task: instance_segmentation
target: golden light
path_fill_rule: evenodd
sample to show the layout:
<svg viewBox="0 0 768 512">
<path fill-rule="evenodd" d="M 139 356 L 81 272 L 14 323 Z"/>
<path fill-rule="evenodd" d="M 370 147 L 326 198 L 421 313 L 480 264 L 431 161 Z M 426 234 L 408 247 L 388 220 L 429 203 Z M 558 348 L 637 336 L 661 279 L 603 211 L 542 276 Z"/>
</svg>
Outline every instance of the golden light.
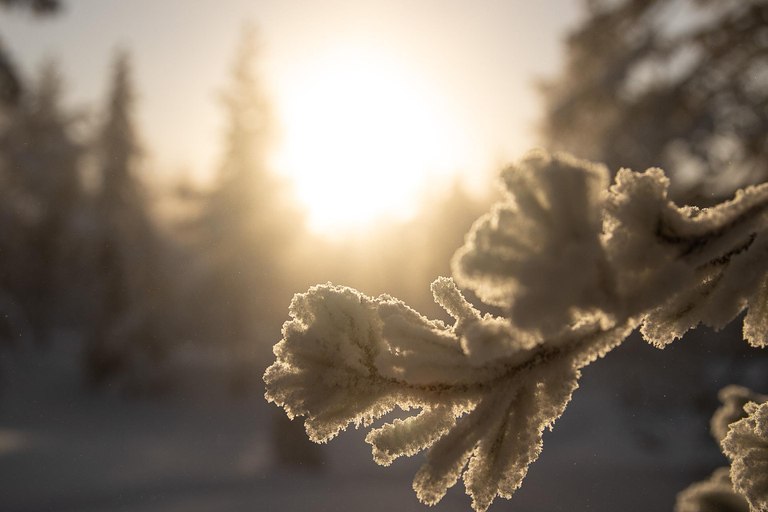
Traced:
<svg viewBox="0 0 768 512">
<path fill-rule="evenodd" d="M 392 56 L 369 49 L 348 49 L 328 53 L 296 74 L 281 92 L 278 102 L 282 125 L 283 143 L 277 165 L 295 179 L 298 195 L 308 209 L 310 227 L 317 232 L 328 233 L 364 227 L 374 220 L 383 217 L 406 218 L 413 214 L 419 196 L 429 185 L 430 179 L 448 172 L 455 172 L 466 163 L 461 134 L 439 94 L 439 88 Z"/>
</svg>

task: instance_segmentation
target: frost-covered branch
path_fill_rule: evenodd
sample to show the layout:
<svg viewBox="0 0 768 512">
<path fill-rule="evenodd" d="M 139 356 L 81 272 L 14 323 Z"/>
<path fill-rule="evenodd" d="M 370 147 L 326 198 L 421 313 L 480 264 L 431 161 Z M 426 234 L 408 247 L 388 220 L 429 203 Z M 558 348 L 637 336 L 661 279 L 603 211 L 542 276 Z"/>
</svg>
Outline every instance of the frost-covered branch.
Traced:
<svg viewBox="0 0 768 512">
<path fill-rule="evenodd" d="M 366 425 L 397 407 L 422 411 L 369 432 L 375 462 L 386 465 L 396 458 L 426 450 L 426 462 L 415 476 L 414 487 L 420 500 L 434 505 L 462 475 L 476 511 L 485 510 L 496 496 L 511 497 L 542 448 L 542 433 L 562 414 L 580 378 L 580 369 L 617 346 L 639 325 L 647 340 L 661 348 L 700 322 L 722 328 L 748 306 L 744 335 L 753 346 L 765 346 L 768 329 L 768 186 L 745 189 L 731 201 L 710 209 L 678 208 L 667 200 L 668 181 L 658 168 L 639 173 L 622 169 L 611 187 L 607 168 L 564 155 L 534 153 L 501 175 L 509 196 L 476 222 L 452 264 L 457 283 L 476 292 L 484 302 L 502 307 L 503 316 L 483 315 L 467 302 L 451 279 L 441 277 L 431 286 L 435 300 L 456 320 L 452 326 L 425 318 L 392 296 L 369 297 L 349 288 L 322 284 L 294 297 L 282 339 L 273 349 L 278 360 L 266 371 L 267 399 L 283 407 L 290 417 L 303 416 L 310 439 L 326 442 L 351 423 Z"/>
</svg>

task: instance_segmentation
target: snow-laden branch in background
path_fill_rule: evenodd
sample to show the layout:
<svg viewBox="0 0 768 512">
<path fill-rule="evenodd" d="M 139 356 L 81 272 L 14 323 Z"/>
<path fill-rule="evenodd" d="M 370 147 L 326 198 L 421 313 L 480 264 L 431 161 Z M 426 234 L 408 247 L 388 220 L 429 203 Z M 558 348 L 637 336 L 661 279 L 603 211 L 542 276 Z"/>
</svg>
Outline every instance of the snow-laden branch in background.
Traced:
<svg viewBox="0 0 768 512">
<path fill-rule="evenodd" d="M 721 467 L 716 469 L 708 479 L 691 485 L 677 495 L 674 512 L 711 512 L 718 511 L 741 512 L 750 512 L 750 506 L 742 494 L 734 492 L 730 476 L 730 469 L 726 467 Z"/>
<path fill-rule="evenodd" d="M 617 346 L 639 325 L 646 339 L 661 348 L 700 322 L 721 328 L 748 306 L 744 335 L 753 346 L 765 346 L 768 329 L 768 232 L 768 186 L 754 187 L 738 193 L 734 200 L 711 209 L 678 208 L 667 200 L 668 179 L 656 168 L 641 174 L 622 169 L 611 187 L 607 168 L 570 157 L 536 152 L 502 174 L 509 196 L 476 222 L 452 264 L 458 283 L 475 291 L 482 300 L 502 308 L 504 316 L 483 315 L 467 302 L 451 279 L 439 278 L 432 286 L 434 298 L 456 321 L 451 325 L 429 320 L 390 296 L 371 298 L 349 288 L 322 284 L 294 297 L 282 339 L 273 349 L 278 360 L 266 371 L 267 399 L 283 407 L 290 417 L 303 416 L 310 439 L 324 443 L 352 423 L 366 426 L 395 407 L 422 412 L 371 431 L 366 439 L 373 447 L 374 461 L 386 465 L 396 458 L 426 450 L 426 462 L 415 477 L 414 487 L 420 500 L 434 505 L 462 475 L 476 511 L 486 510 L 496 496 L 511 497 L 541 450 L 542 434 L 562 413 L 579 381 L 580 369 Z"/>
<path fill-rule="evenodd" d="M 760 508 L 751 506 L 743 490 L 734 488 L 732 467 L 721 467 L 714 472 L 709 479 L 694 483 L 677 495 L 674 512 L 710 512 L 716 510 L 725 510 L 735 512 L 760 512 Z M 722 403 L 712 417 L 710 431 L 715 440 L 722 445 L 732 426 L 742 432 L 743 426 L 741 421 L 749 415 L 744 405 L 767 402 L 768 396 L 755 393 L 743 386 L 730 385 L 720 390 L 718 397 Z M 758 496 L 753 498 L 751 503 L 756 504 L 761 500 L 764 505 L 768 496 L 768 486 L 764 485 L 762 491 L 752 490 Z M 744 451 L 745 443 L 737 441 L 737 450 Z M 760 477 L 760 468 L 752 468 L 758 473 L 752 473 L 751 478 Z M 764 446 L 763 457 L 768 459 L 768 446 Z M 765 479 L 764 469 L 761 477 Z M 737 467 L 736 472 L 740 471 Z"/>
</svg>

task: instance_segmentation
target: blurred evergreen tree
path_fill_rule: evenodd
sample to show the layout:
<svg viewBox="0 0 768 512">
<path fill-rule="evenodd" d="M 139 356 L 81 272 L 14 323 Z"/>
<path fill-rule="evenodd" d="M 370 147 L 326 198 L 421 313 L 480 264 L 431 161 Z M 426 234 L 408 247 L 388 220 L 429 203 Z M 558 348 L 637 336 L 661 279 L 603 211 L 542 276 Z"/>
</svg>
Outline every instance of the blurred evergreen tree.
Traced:
<svg viewBox="0 0 768 512">
<path fill-rule="evenodd" d="M 265 367 L 273 344 L 279 339 L 279 329 L 284 319 L 284 309 L 294 291 L 290 288 L 286 257 L 302 228 L 302 222 L 290 200 L 287 186 L 269 169 L 268 156 L 275 140 L 274 123 L 269 104 L 254 67 L 257 56 L 256 34 L 252 29 L 245 32 L 232 69 L 229 87 L 222 97 L 227 122 L 224 143 L 224 153 L 212 191 L 206 200 L 199 224 L 207 274 L 205 286 L 205 307 L 211 341 L 232 352 L 243 365 L 243 375 L 260 385 L 257 368 Z"/>
<path fill-rule="evenodd" d="M 768 0 L 586 0 L 587 18 L 568 38 L 565 70 L 559 78 L 543 85 L 546 113 L 542 128 L 544 143 L 551 149 L 569 151 L 580 157 L 605 162 L 614 172 L 624 166 L 638 171 L 658 165 L 672 175 L 674 200 L 691 204 L 708 205 L 729 196 L 735 188 L 768 179 Z"/>
<path fill-rule="evenodd" d="M 2 220 L 4 236 L 0 240 L 0 288 L 18 300 L 25 318 L 38 341 L 45 342 L 58 320 L 65 293 L 75 236 L 73 223 L 78 206 L 82 201 L 79 169 L 83 148 L 73 137 L 72 128 L 76 118 L 61 107 L 62 80 L 54 62 L 47 62 L 32 88 L 25 92 L 14 107 L 8 109 L 0 138 L 0 179 L 3 183 Z"/>
<path fill-rule="evenodd" d="M 85 349 L 86 368 L 90 385 L 102 385 L 112 381 L 121 381 L 120 387 L 127 392 L 148 392 L 163 383 L 163 368 L 172 339 L 167 311 L 169 283 L 163 269 L 163 248 L 148 212 L 147 202 L 138 174 L 141 150 L 133 119 L 134 97 L 129 56 L 125 51 L 118 53 L 115 59 L 111 90 L 106 109 L 106 117 L 97 141 L 95 150 L 101 181 L 93 211 L 94 233 L 88 257 L 91 264 L 94 307 Z"/>
<path fill-rule="evenodd" d="M 229 86 L 222 98 L 227 117 L 223 157 L 213 189 L 206 199 L 200 225 L 205 270 L 200 317 L 205 319 L 207 335 L 231 360 L 231 390 L 238 395 L 257 390 L 261 393 L 263 383 L 260 377 L 271 357 L 272 346 L 280 339 L 280 326 L 285 319 L 285 311 L 295 290 L 290 255 L 303 231 L 303 219 L 291 201 L 288 186 L 271 171 L 268 160 L 275 139 L 274 122 L 267 97 L 259 81 L 255 67 L 257 56 L 256 32 L 246 29 L 234 62 Z M 322 463 L 321 448 L 307 440 L 302 423 L 289 421 L 276 410 L 273 419 L 273 437 L 275 453 L 280 463 L 307 469 L 319 467 Z"/>
<path fill-rule="evenodd" d="M 13 106 L 19 101 L 22 91 L 22 85 L 16 69 L 10 56 L 1 41 L 0 43 L 0 104 L 7 106 Z M 61 3 L 57 0 L 0 0 L 0 7 L 6 9 L 22 9 L 30 11 L 33 15 L 41 17 L 52 14 L 59 11 L 61 7 Z"/>
</svg>

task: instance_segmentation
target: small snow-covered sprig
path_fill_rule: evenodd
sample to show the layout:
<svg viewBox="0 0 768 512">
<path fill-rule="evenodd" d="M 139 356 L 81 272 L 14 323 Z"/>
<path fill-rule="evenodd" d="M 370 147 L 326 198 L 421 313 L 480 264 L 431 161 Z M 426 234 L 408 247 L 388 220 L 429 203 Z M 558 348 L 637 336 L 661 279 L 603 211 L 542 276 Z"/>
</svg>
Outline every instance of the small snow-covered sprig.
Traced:
<svg viewBox="0 0 768 512">
<path fill-rule="evenodd" d="M 751 401 L 743 407 L 748 416 L 732 424 L 728 433 L 721 443 L 723 451 L 732 460 L 730 475 L 735 489 L 745 496 L 753 512 L 768 511 L 768 402 L 760 404 Z"/>
<path fill-rule="evenodd" d="M 679 208 L 667 200 L 668 181 L 658 168 L 641 173 L 621 170 L 610 188 L 607 168 L 570 157 L 536 152 L 502 174 L 509 196 L 476 222 L 452 263 L 457 282 L 475 291 L 483 301 L 502 307 L 503 317 L 483 315 L 465 300 L 452 280 L 440 277 L 431 287 L 436 301 L 456 320 L 453 326 L 429 320 L 392 297 L 369 298 L 350 288 L 322 285 L 294 297 L 282 339 L 275 347 L 276 362 L 266 371 L 267 399 L 283 407 L 290 416 L 304 416 L 309 438 L 324 443 L 351 423 L 366 425 L 394 408 L 421 409 L 419 414 L 372 430 L 366 440 L 373 445 L 374 460 L 387 466 L 396 457 L 426 450 L 426 462 L 415 476 L 414 487 L 422 502 L 435 504 L 462 475 L 476 511 L 486 510 L 496 496 L 511 497 L 542 448 L 542 432 L 562 414 L 578 383 L 581 368 L 610 351 L 640 325 L 646 339 L 661 348 L 701 321 L 720 328 L 749 306 L 744 335 L 754 346 L 765 346 L 768 329 L 768 232 L 768 186 L 748 188 L 731 201 L 710 209 Z"/>
<path fill-rule="evenodd" d="M 714 472 L 709 479 L 692 484 L 678 494 L 675 506 L 675 512 L 707 512 L 715 510 L 720 510 L 738 512 L 750 512 L 750 504 L 741 489 L 735 489 L 731 477 L 731 467 L 721 467 Z M 732 425 L 737 424 L 749 414 L 743 407 L 749 403 L 762 403 L 768 401 L 768 396 L 755 393 L 747 388 L 736 385 L 729 385 L 719 391 L 718 396 L 723 405 L 716 410 L 711 420 L 711 433 L 717 442 L 722 444 Z M 743 426 L 738 426 L 739 431 L 743 430 Z"/>
</svg>

